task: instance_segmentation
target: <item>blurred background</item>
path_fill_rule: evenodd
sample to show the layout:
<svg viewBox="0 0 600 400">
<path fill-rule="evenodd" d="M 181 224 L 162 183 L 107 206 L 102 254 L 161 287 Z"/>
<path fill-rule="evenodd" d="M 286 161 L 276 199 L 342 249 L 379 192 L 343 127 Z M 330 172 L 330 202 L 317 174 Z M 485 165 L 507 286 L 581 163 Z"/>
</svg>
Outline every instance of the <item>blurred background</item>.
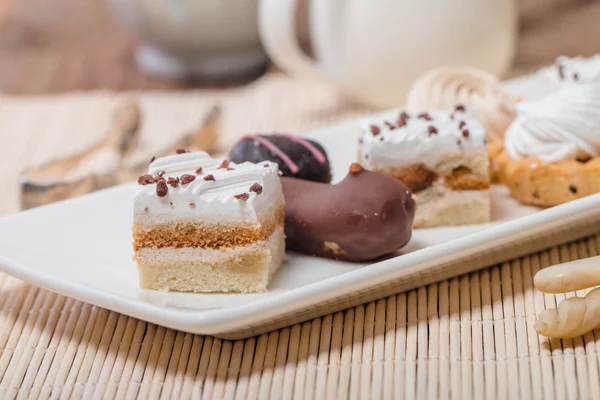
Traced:
<svg viewBox="0 0 600 400">
<path fill-rule="evenodd" d="M 385 108 L 401 106 L 411 83 L 430 68 L 460 64 L 469 65 L 505 79 L 521 76 L 553 62 L 558 55 L 589 56 L 600 51 L 600 0 L 384 0 L 373 2 L 357 0 L 0 0 L 0 181 L 5 193 L 0 198 L 0 215 L 70 197 L 133 179 L 151 156 L 163 154 L 181 143 L 222 155 L 244 133 L 280 130 L 297 133 L 323 128 Z M 136 139 L 123 146 L 127 134 Z"/>
<path fill-rule="evenodd" d="M 195 82 L 152 78 L 136 67 L 134 51 L 138 42 L 131 26 L 127 27 L 118 18 L 125 3 L 134 2 L 145 5 L 155 13 L 161 13 L 160 7 L 188 3 L 177 0 L 111 0 L 0 0 L 0 90 L 5 93 L 27 95 L 98 89 L 127 90 L 152 89 L 181 89 L 215 85 L 215 80 Z M 600 49 L 600 34 L 597 22 L 600 17 L 600 2 L 592 0 L 517 0 L 519 12 L 519 32 L 513 64 L 506 75 L 513 76 L 528 72 L 553 61 L 558 55 L 592 55 Z M 298 12 L 298 30 L 301 40 L 309 45 L 307 0 L 301 0 Z M 260 65 L 231 80 L 222 80 L 216 84 L 241 84 L 254 80 L 270 69 Z M 224 0 L 220 2 L 209 1 L 196 3 L 214 3 L 225 13 L 228 6 L 234 10 L 253 1 Z M 207 35 L 226 35 L 226 31 L 234 28 L 225 26 Z M 207 24 L 200 15 L 195 24 Z M 140 8 L 140 13 L 149 12 Z M 507 3 L 512 0 L 499 0 Z"/>
</svg>

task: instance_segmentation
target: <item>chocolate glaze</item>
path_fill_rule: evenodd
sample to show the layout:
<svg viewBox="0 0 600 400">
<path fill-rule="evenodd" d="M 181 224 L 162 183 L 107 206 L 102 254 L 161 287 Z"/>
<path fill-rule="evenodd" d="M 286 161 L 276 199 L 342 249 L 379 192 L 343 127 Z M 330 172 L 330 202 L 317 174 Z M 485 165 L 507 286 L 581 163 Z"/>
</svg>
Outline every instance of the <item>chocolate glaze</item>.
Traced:
<svg viewBox="0 0 600 400">
<path fill-rule="evenodd" d="M 235 144 L 229 155 L 230 160 L 236 163 L 247 161 L 257 163 L 268 160 L 277 163 L 283 175 L 296 178 L 327 183 L 331 182 L 331 174 L 330 165 L 325 151 L 321 145 L 315 141 L 284 134 L 274 134 L 270 135 L 248 135 Z"/>
<path fill-rule="evenodd" d="M 371 260 L 392 252 L 404 246 L 411 237 L 415 206 L 410 190 L 398 180 L 385 174 L 365 170 L 357 164 L 353 164 L 347 177 L 336 185 L 312 182 L 291 178 L 281 178 L 285 199 L 285 223 L 286 245 L 288 249 L 307 254 L 355 262 Z"/>
</svg>

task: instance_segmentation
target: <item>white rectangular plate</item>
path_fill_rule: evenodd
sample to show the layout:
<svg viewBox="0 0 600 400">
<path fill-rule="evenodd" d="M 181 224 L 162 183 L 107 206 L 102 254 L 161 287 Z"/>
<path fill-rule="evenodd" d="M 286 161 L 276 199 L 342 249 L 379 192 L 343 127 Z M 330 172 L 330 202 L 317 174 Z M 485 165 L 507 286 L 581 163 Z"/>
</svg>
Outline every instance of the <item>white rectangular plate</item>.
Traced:
<svg viewBox="0 0 600 400">
<path fill-rule="evenodd" d="M 136 267 L 132 260 L 131 234 L 132 216 L 132 198 L 135 184 L 117 187 L 67 201 L 13 215 L 0 219 L 0 269 L 19 278 L 56 292 L 174 329 L 229 338 L 245 337 L 308 319 L 458 274 L 467 272 L 552 245 L 585 236 L 593 232 L 600 217 L 600 194 L 543 211 L 522 205 L 510 198 L 506 189 L 499 186 L 493 187 L 493 223 L 483 225 L 416 230 L 408 246 L 392 257 L 374 264 L 352 264 L 288 253 L 285 265 L 275 278 L 267 294 L 202 294 L 154 292 L 138 288 Z M 356 153 L 357 124 L 351 123 L 312 134 L 327 148 L 337 180 L 344 176 Z M 531 98 L 537 95 L 535 80 L 528 79 L 513 82 L 510 88 L 517 94 Z"/>
</svg>

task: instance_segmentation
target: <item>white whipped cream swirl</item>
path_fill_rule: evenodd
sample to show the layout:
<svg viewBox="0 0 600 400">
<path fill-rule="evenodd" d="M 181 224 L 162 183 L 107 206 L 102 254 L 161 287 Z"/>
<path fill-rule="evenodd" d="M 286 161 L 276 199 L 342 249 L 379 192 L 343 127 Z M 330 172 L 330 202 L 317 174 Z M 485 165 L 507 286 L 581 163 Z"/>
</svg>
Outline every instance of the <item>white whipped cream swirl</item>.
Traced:
<svg viewBox="0 0 600 400">
<path fill-rule="evenodd" d="M 513 159 L 520 159 L 526 157 L 533 157 L 549 162 L 586 157 L 594 157 L 600 155 L 600 84 L 576 84 L 566 86 L 561 90 L 549 96 L 537 101 L 523 102 L 517 106 L 518 114 L 516 119 L 506 132 L 505 141 L 505 149 Z"/>
</svg>

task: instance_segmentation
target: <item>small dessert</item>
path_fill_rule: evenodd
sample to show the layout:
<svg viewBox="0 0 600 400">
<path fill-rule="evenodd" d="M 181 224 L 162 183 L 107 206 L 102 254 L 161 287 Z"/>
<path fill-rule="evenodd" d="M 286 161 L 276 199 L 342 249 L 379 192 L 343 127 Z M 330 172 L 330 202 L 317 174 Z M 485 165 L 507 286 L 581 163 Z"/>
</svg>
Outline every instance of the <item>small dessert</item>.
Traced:
<svg viewBox="0 0 600 400">
<path fill-rule="evenodd" d="M 328 183 L 331 181 L 331 171 L 326 152 L 320 144 L 314 141 L 286 134 L 272 134 L 268 135 L 248 135 L 242 138 L 232 149 L 230 153 L 230 160 L 238 163 L 246 161 L 259 163 L 263 160 L 269 160 L 278 164 L 283 176 Z"/>
<path fill-rule="evenodd" d="M 407 187 L 399 181 L 387 175 L 365 170 L 358 164 L 352 164 L 348 175 L 340 183 L 333 185 L 291 178 L 282 178 L 283 191 L 286 199 L 285 212 L 285 224 L 286 242 L 288 249 L 312 255 L 349 261 L 362 261 L 371 260 L 395 251 L 405 245 L 411 237 L 411 227 L 415 210 L 415 204 Z"/>
<path fill-rule="evenodd" d="M 585 84 L 592 83 L 600 83 L 600 54 L 588 58 L 582 57 L 571 57 L 561 56 L 557 58 L 553 67 L 544 70 L 542 73 L 556 83 L 566 84 L 577 83 L 581 83 Z"/>
<path fill-rule="evenodd" d="M 402 181 L 413 193 L 416 200 L 417 208 L 413 227 L 417 228 L 484 223 L 490 220 L 489 177 L 485 130 L 466 110 L 465 106 L 459 105 L 452 111 L 436 111 L 413 114 L 403 111 L 388 119 L 373 119 L 364 121 L 359 141 L 360 162 L 367 169 L 388 174 Z"/>
<path fill-rule="evenodd" d="M 414 114 L 431 110 L 445 110 L 453 108 L 457 104 L 463 104 L 475 115 L 477 120 L 485 127 L 490 142 L 501 141 L 506 130 L 515 117 L 515 101 L 506 91 L 498 78 L 484 71 L 469 67 L 446 67 L 432 70 L 420 77 L 412 86 L 407 97 L 406 109 Z"/>
<path fill-rule="evenodd" d="M 538 101 L 524 102 L 518 105 L 518 117 L 507 131 L 503 150 L 492 158 L 493 169 L 500 182 L 508 186 L 514 197 L 526 204 L 548 207 L 600 192 L 600 85 L 567 85 L 559 91 Z"/>
<path fill-rule="evenodd" d="M 139 177 L 134 203 L 133 245 L 142 288 L 166 291 L 216 292 L 265 292 L 274 273 L 280 268 L 284 257 L 284 201 L 277 164 L 266 161 L 258 164 L 248 163 L 235 164 L 225 160 L 216 160 L 203 152 L 189 153 L 179 149 L 177 155 L 154 159 L 149 166 L 148 173 Z"/>
</svg>

